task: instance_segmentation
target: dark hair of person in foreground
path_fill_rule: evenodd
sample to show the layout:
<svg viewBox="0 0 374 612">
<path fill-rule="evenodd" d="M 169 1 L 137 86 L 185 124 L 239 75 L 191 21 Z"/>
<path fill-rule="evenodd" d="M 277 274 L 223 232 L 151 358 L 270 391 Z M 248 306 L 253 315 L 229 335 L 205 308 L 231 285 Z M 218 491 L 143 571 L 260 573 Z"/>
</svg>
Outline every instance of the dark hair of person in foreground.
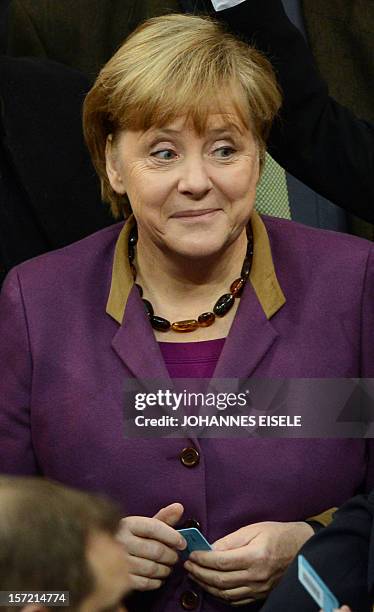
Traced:
<svg viewBox="0 0 374 612">
<path fill-rule="evenodd" d="M 8 477 L 0 476 L 0 590 L 21 591 L 70 591 L 70 603 L 69 610 L 97 610 L 94 602 L 87 608 L 89 596 L 97 589 L 98 572 L 93 555 L 97 558 L 98 554 L 106 555 L 104 548 L 90 550 L 91 539 L 99 534 L 113 541 L 117 531 L 121 515 L 118 509 L 109 499 L 81 492 L 44 479 Z M 63 607 L 53 607 L 53 610 L 67 610 Z"/>
</svg>

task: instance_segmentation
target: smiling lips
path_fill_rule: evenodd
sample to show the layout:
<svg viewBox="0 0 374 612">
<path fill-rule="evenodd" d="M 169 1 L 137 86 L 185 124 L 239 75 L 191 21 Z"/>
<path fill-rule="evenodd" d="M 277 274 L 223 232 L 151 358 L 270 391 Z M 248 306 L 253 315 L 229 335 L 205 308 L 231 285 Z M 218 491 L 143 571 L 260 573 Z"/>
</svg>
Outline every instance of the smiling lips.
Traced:
<svg viewBox="0 0 374 612">
<path fill-rule="evenodd" d="M 210 208 L 209 209 L 195 210 L 187 210 L 176 213 L 171 217 L 173 218 L 182 218 L 199 217 L 207 215 L 218 211 L 220 209 L 216 209 Z"/>
</svg>

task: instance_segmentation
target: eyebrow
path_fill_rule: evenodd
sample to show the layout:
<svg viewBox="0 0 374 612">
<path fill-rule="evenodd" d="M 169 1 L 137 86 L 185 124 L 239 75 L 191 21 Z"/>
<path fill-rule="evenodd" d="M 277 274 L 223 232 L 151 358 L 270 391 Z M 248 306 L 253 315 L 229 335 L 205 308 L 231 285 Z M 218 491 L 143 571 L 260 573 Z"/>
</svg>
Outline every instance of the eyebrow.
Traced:
<svg viewBox="0 0 374 612">
<path fill-rule="evenodd" d="M 206 132 L 208 134 L 220 134 L 227 133 L 233 130 L 238 133 L 242 135 L 243 131 L 238 124 L 229 122 L 231 123 L 226 123 L 220 127 L 207 129 Z M 151 137 L 155 135 L 177 135 L 181 133 L 184 128 L 179 129 L 171 128 L 162 127 L 158 128 L 151 128 L 149 135 Z"/>
</svg>

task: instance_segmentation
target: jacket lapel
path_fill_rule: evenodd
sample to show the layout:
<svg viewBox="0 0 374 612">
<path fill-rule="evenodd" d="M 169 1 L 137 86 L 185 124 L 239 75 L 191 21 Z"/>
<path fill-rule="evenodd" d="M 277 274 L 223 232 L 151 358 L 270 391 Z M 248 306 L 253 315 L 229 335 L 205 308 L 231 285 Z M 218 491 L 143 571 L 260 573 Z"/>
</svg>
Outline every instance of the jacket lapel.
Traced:
<svg viewBox="0 0 374 612">
<path fill-rule="evenodd" d="M 144 308 L 137 290 L 134 285 L 128 297 L 124 314 L 123 321 L 115 335 L 112 341 L 112 347 L 122 361 L 133 377 L 140 379 L 160 379 L 163 381 L 170 380 L 159 346 L 155 339 L 152 329 L 145 315 Z"/>
<path fill-rule="evenodd" d="M 247 378 L 255 372 L 258 366 L 277 338 L 278 334 L 266 316 L 262 307 L 250 282 L 242 295 L 237 313 L 225 343 L 213 377 L 218 378 Z"/>
</svg>

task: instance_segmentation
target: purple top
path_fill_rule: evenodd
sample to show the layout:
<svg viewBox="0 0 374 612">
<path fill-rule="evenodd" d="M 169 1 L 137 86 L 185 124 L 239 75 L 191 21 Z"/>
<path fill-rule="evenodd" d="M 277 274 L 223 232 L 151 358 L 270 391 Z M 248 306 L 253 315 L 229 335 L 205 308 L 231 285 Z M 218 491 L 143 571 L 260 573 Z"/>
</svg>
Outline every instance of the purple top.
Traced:
<svg viewBox="0 0 374 612">
<path fill-rule="evenodd" d="M 182 343 L 160 342 L 158 343 L 168 371 L 171 378 L 211 378 L 213 374 L 225 342 L 225 338 L 208 341 Z"/>
<path fill-rule="evenodd" d="M 168 368 L 186 368 L 186 363 L 176 363 L 175 351 L 190 352 L 189 344 L 160 346 L 145 315 L 138 290 L 133 287 L 127 299 L 125 315 L 121 324 L 106 312 L 112 277 L 114 251 L 121 225 L 106 229 L 76 244 L 25 263 L 11 271 L 0 295 L 0 472 L 16 474 L 40 474 L 85 490 L 103 492 L 117 500 L 128 514 L 153 516 L 160 508 L 179 500 L 185 507 L 184 521 L 192 518 L 200 522 L 202 532 L 211 542 L 248 524 L 263 521 L 299 521 L 341 504 L 354 494 L 374 486 L 374 457 L 372 440 L 350 439 L 194 439 L 127 439 L 124 434 L 124 388 L 128 378 L 168 379 Z M 320 231 L 283 220 L 266 218 L 265 222 L 278 279 L 287 302 L 267 316 L 252 283 L 247 283 L 229 334 L 224 343 L 213 376 L 217 378 L 345 378 L 374 377 L 374 248 L 371 243 L 346 235 Z M 219 612 L 231 609 L 202 593 L 182 571 L 175 570 L 162 590 L 139 596 L 143 603 L 134 609 L 156 612 L 181 611 L 180 597 L 192 587 L 200 593 L 198 612 Z M 218 354 L 213 351 L 204 365 L 201 353 L 186 371 L 210 374 Z M 189 468 L 182 461 L 184 449 L 192 447 L 199 451 L 199 462 Z M 261 277 L 266 286 L 267 304 L 274 293 L 272 277 L 265 273 Z M 216 342 L 195 343 L 203 351 L 217 346 Z M 162 348 L 170 354 L 167 368 L 162 357 Z"/>
</svg>

